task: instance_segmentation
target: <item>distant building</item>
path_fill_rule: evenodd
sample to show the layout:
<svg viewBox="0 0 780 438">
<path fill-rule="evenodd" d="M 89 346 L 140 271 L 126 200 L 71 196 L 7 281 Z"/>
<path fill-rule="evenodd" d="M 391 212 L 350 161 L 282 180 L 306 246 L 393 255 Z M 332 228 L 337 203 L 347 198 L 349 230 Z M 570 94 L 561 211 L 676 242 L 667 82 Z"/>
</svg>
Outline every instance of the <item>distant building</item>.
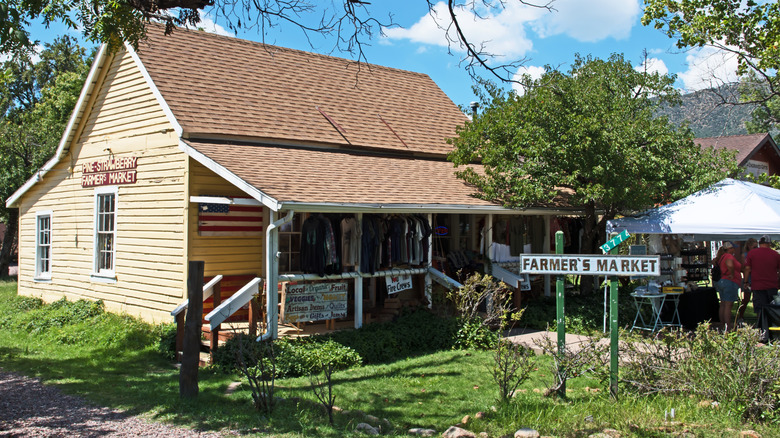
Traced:
<svg viewBox="0 0 780 438">
<path fill-rule="evenodd" d="M 727 149 L 737 151 L 737 157 L 738 165 L 746 170 L 746 173 L 750 173 L 757 176 L 763 173 L 770 175 L 780 174 L 780 150 L 770 134 L 766 133 L 760 133 L 758 134 L 742 135 L 715 137 L 698 138 L 694 139 L 695 143 L 702 147 L 713 147 L 716 149 Z"/>
</svg>

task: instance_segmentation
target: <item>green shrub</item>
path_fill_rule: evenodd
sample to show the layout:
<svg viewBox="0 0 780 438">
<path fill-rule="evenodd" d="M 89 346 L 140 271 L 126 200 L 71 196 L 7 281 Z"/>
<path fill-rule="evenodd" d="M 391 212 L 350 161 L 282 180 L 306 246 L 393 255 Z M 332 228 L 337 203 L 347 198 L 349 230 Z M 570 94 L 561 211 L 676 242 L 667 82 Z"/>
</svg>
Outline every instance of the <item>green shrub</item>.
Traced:
<svg viewBox="0 0 780 438">
<path fill-rule="evenodd" d="M 498 334 L 487 327 L 480 318 L 474 319 L 462 320 L 459 328 L 455 336 L 454 348 L 463 349 L 468 349 L 489 350 L 494 348 L 499 338 Z"/>
<path fill-rule="evenodd" d="M 326 334 L 294 339 L 284 338 L 275 341 L 277 367 L 279 376 L 298 376 L 308 374 L 309 370 L 305 362 L 312 351 L 317 349 L 312 344 L 322 344 L 332 341 L 355 352 L 363 364 L 381 363 L 432 352 L 453 348 L 458 327 L 455 318 L 438 317 L 426 309 L 415 309 L 403 312 L 396 321 L 385 323 L 372 323 L 355 330 L 343 330 Z M 227 341 L 216 350 L 214 365 L 227 372 L 234 371 L 236 364 L 236 354 L 239 350 L 238 340 L 234 337 Z M 254 340 L 248 338 L 243 341 L 246 354 L 258 354 Z M 345 361 L 351 363 L 350 355 L 345 353 Z"/>
<path fill-rule="evenodd" d="M 176 343 L 177 329 L 176 324 L 172 323 L 166 324 L 159 324 L 154 328 L 155 336 L 158 339 L 157 348 L 158 353 L 168 360 L 175 361 L 177 352 L 176 349 Z"/>
<path fill-rule="evenodd" d="M 710 329 L 708 325 L 702 323 L 692 337 L 672 332 L 659 340 L 634 340 L 626 345 L 621 380 L 627 389 L 641 394 L 662 393 L 694 395 L 705 400 L 715 400 L 744 419 L 777 421 L 780 408 L 780 369 L 777 365 L 780 361 L 780 350 L 775 346 L 761 346 L 759 332 L 754 329 L 741 329 L 724 335 Z"/>
<path fill-rule="evenodd" d="M 333 363 L 334 368 L 340 370 L 360 365 L 362 361 L 360 355 L 352 349 L 329 339 L 313 337 L 304 338 L 283 338 L 273 341 L 273 352 L 275 359 L 276 377 L 292 377 L 303 376 L 319 372 L 320 363 L 325 359 Z M 248 363 L 256 363 L 260 361 L 260 356 L 268 355 L 272 349 L 263 348 L 254 338 L 245 336 L 236 336 L 231 338 L 218 348 L 215 353 L 215 365 L 222 370 L 230 372 L 236 369 L 238 355 L 243 351 Z M 271 360 L 267 356 L 263 360 Z"/>
<path fill-rule="evenodd" d="M 316 337 L 332 339 L 336 342 L 354 349 L 363 359 L 364 364 L 382 363 L 432 352 L 452 348 L 458 328 L 457 321 L 453 318 L 438 316 L 423 308 L 406 310 L 394 321 L 386 323 L 374 323 L 368 324 L 357 330 L 344 330 Z"/>
</svg>

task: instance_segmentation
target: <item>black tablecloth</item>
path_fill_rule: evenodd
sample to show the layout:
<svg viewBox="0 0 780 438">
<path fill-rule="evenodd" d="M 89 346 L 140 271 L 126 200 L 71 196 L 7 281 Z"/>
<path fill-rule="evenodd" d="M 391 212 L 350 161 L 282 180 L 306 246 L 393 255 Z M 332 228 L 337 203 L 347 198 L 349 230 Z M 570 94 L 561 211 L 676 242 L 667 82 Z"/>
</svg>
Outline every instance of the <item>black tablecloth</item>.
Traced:
<svg viewBox="0 0 780 438">
<path fill-rule="evenodd" d="M 758 323 L 762 332 L 768 334 L 768 338 L 773 340 L 779 337 L 774 331 L 768 332 L 768 327 L 776 327 L 780 326 L 780 305 L 768 304 L 770 305 L 765 306 L 761 312 Z"/>
<path fill-rule="evenodd" d="M 686 292 L 680 295 L 678 310 L 681 324 L 687 329 L 694 330 L 701 323 L 707 321 L 718 322 L 719 318 L 719 300 L 716 292 L 714 288 L 704 287 L 691 292 Z"/>
</svg>

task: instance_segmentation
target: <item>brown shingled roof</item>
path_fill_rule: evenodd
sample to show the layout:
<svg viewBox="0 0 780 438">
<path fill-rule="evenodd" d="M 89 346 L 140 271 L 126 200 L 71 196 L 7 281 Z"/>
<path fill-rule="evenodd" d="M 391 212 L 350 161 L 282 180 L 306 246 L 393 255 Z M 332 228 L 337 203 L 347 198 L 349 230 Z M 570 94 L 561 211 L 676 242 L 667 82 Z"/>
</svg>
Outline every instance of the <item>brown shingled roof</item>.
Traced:
<svg viewBox="0 0 780 438">
<path fill-rule="evenodd" d="M 444 140 L 455 135 L 455 128 L 468 119 L 427 75 L 373 65 L 355 63 L 349 60 L 272 46 L 199 31 L 176 29 L 172 35 L 164 36 L 160 25 L 150 25 L 147 42 L 139 44 L 138 55 L 187 137 L 218 138 L 222 136 L 304 144 L 321 144 L 433 154 L 446 154 L 451 148 Z"/>
<path fill-rule="evenodd" d="M 760 133 L 758 134 L 740 135 L 716 137 L 695 138 L 693 141 L 701 147 L 712 147 L 716 149 L 728 149 L 737 151 L 737 161 L 738 165 L 744 165 L 749 158 L 764 142 L 770 138 L 769 133 Z"/>
<path fill-rule="evenodd" d="M 282 203 L 297 202 L 311 203 L 354 204 L 451 205 L 483 207 L 496 205 L 473 197 L 474 189 L 455 177 L 452 163 L 441 160 L 381 156 L 350 151 L 316 150 L 252 144 L 234 144 L 187 140 L 188 144 L 237 176 Z"/>
</svg>

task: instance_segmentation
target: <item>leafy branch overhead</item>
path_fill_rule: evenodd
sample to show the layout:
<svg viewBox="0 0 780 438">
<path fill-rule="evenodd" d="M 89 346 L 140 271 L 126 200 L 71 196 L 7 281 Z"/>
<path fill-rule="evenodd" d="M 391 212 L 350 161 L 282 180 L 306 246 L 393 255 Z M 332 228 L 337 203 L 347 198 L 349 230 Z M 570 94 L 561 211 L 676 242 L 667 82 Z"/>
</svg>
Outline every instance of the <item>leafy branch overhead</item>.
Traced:
<svg viewBox="0 0 780 438">
<path fill-rule="evenodd" d="M 320 2 L 312 0 L 128 0 L 124 1 L 104 0 L 4 0 L 0 5 L 0 53 L 31 51 L 36 43 L 30 36 L 31 23 L 42 21 L 46 26 L 59 21 L 71 29 L 79 31 L 91 42 L 108 44 L 110 49 L 118 49 L 126 41 L 135 48 L 143 40 L 147 31 L 146 24 L 151 20 L 166 23 L 166 33 L 174 32 L 176 26 L 198 26 L 207 11 L 233 32 L 244 30 L 256 31 L 264 42 L 274 28 L 281 26 L 299 30 L 312 45 L 314 37 L 322 37 L 332 45 L 332 52 L 350 53 L 359 63 L 368 61 L 364 49 L 386 29 L 396 27 L 392 13 L 380 17 L 373 2 L 361 0 L 343 0 L 331 2 Z M 503 54 L 488 52 L 479 36 L 467 34 L 460 20 L 484 19 L 508 7 L 509 2 L 552 11 L 553 0 L 497 2 L 490 0 L 450 0 L 446 1 L 447 17 L 437 14 L 437 3 L 432 0 L 417 0 L 426 4 L 429 14 L 443 32 L 442 38 L 446 40 L 451 51 L 466 52 L 460 62 L 472 76 L 476 76 L 476 70 L 481 69 L 503 81 L 511 81 L 516 70 L 525 60 L 509 61 L 499 65 L 492 63 Z"/>
<path fill-rule="evenodd" d="M 646 0 L 642 23 L 663 31 L 671 38 L 676 38 L 678 48 L 688 48 L 709 46 L 736 56 L 738 64 L 737 74 L 741 76 L 741 93 L 743 102 L 759 104 L 758 110 L 754 112 L 754 121 L 748 128 L 754 132 L 767 131 L 780 122 L 780 81 L 776 73 L 780 65 L 780 3 L 775 1 L 759 2 L 752 0 Z"/>
</svg>

